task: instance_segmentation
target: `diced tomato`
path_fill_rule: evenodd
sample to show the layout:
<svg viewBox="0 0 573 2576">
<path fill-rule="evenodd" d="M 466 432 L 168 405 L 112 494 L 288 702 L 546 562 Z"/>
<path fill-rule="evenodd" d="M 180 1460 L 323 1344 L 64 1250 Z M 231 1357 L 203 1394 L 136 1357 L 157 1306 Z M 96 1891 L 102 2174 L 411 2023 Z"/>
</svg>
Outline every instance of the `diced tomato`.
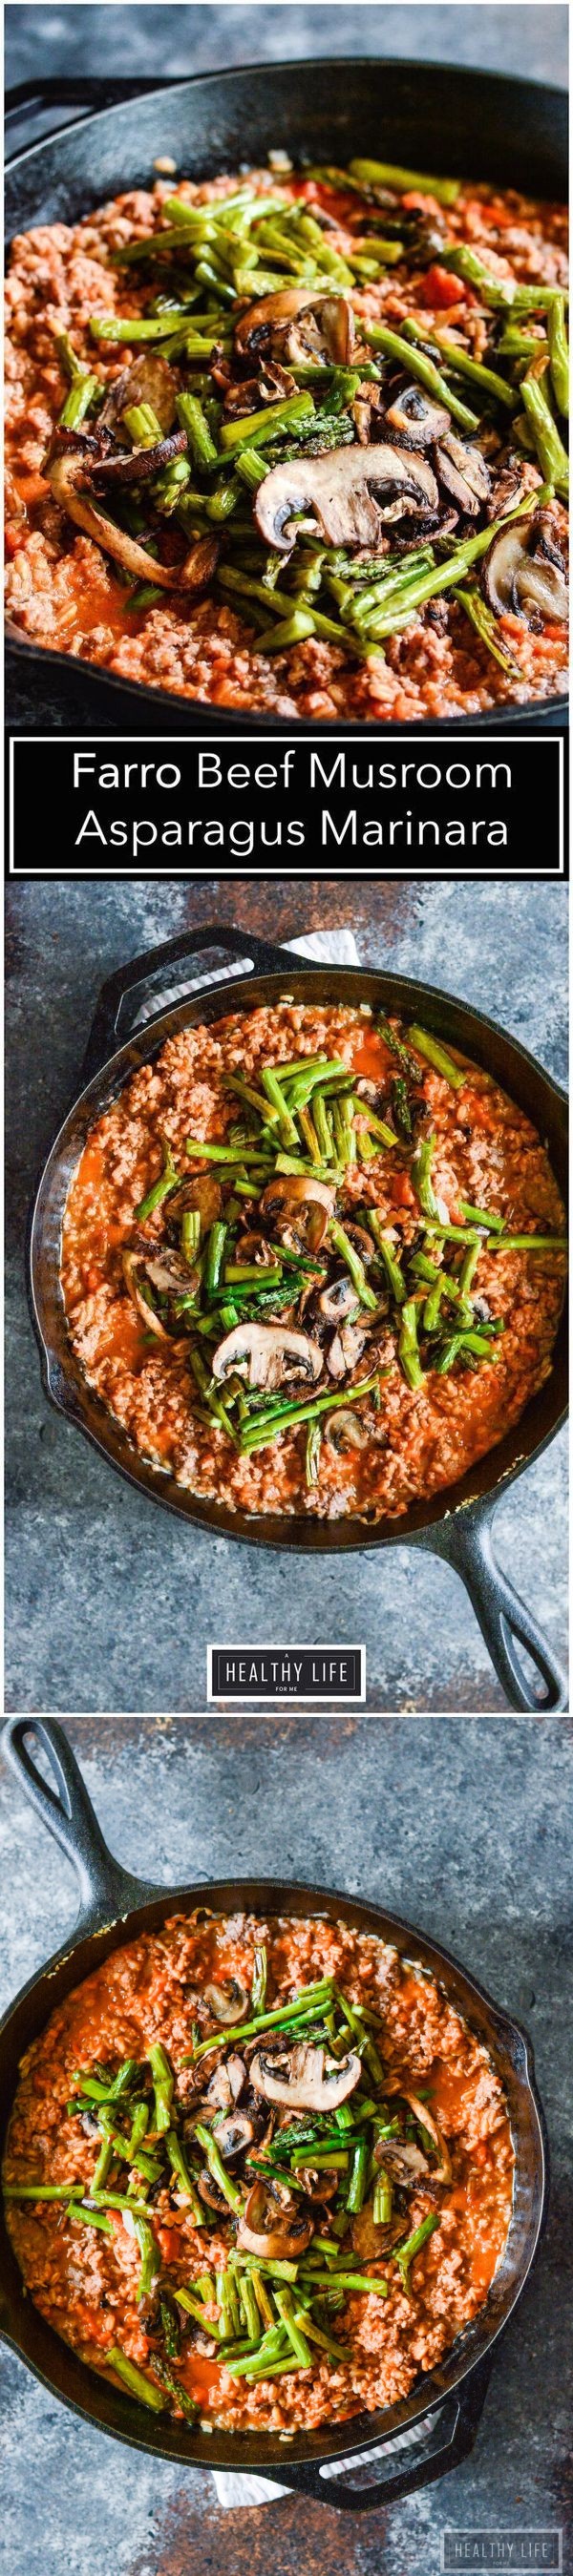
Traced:
<svg viewBox="0 0 573 2576">
<path fill-rule="evenodd" d="M 467 284 L 435 263 L 428 270 L 417 291 L 418 304 L 424 307 L 438 309 L 447 308 L 470 300 Z"/>
<path fill-rule="evenodd" d="M 180 2259 L 182 2247 L 182 2241 L 179 2229 L 174 2226 L 156 2225 L 156 2232 L 161 2252 L 167 2265 L 176 2262 Z"/>
<path fill-rule="evenodd" d="M 392 1205 L 396 1207 L 409 1208 L 416 1206 L 415 1194 L 407 1174 L 403 1172 L 398 1172 L 392 1177 L 391 1192 Z"/>
</svg>

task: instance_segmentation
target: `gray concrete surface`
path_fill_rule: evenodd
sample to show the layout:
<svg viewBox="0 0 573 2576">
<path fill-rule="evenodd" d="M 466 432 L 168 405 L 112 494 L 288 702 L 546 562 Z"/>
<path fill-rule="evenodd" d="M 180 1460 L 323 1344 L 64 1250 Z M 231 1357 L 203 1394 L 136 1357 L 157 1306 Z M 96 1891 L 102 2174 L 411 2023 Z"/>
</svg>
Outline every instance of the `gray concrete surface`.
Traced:
<svg viewBox="0 0 573 2576">
<path fill-rule="evenodd" d="M 181 1526 L 123 1483 L 45 1403 L 26 1305 L 22 1267 L 25 1214 L 34 1175 L 73 1092 L 99 984 L 121 961 L 190 924 L 231 918 L 282 941 L 337 921 L 352 925 L 363 965 L 384 965 L 443 985 L 481 1006 L 520 1037 L 560 1079 L 566 1073 L 566 891 L 558 885 L 421 883 L 361 880 L 291 882 L 199 879 L 184 881 L 11 886 L 8 897 L 9 1034 L 8 1344 L 8 1706 L 71 1710 L 189 1709 L 204 1703 L 207 1641 L 290 1643 L 366 1641 L 369 1706 L 386 1709 L 499 1709 L 505 1704 L 459 1579 L 445 1567 L 402 1548 L 345 1559 L 288 1558 Z M 507 1496 L 495 1520 L 498 1553 L 562 1655 L 565 1643 L 567 1556 L 564 1440 L 560 1438 Z"/>
<path fill-rule="evenodd" d="M 563 6 L 519 5 L 519 0 L 488 0 L 488 5 L 432 6 L 381 7 L 367 0 L 357 0 L 351 22 L 341 0 L 325 0 L 325 5 L 257 5 L 257 0 L 214 0 L 211 6 L 143 5 L 97 7 L 16 5 L 10 0 L 6 11 L 7 77 L 10 84 L 38 76 L 157 73 L 165 76 L 264 60 L 302 59 L 314 54 L 383 53 L 416 59 L 452 61 L 567 84 L 567 9 Z"/>
<path fill-rule="evenodd" d="M 305 1720 L 247 1718 L 240 1728 L 221 1719 L 99 1720 L 75 1715 L 68 1728 L 108 1841 L 126 1865 L 169 1883 L 205 1875 L 282 1873 L 347 1889 L 396 1910 L 453 1950 L 503 2005 L 529 2025 L 549 2125 L 553 2168 L 552 2214 L 540 2260 L 497 2361 L 475 2451 L 447 2480 L 357 2521 L 296 2497 L 246 2513 L 221 2513 L 208 2472 L 174 2469 L 127 2451 L 74 2419 L 9 2356 L 2 2364 L 2 2539 L 5 2576 L 164 2576 L 339 2576 L 439 2576 L 443 2528 L 565 2528 L 563 2567 L 568 2568 L 566 2461 L 571 2302 L 570 2036 L 567 2030 L 568 1844 L 571 1828 L 571 1746 L 565 1722 L 478 1720 L 320 1719 L 310 1735 Z M 72 1929 L 72 1873 L 5 1773 L 0 1821 L 2 1992 L 6 2000 Z"/>
</svg>

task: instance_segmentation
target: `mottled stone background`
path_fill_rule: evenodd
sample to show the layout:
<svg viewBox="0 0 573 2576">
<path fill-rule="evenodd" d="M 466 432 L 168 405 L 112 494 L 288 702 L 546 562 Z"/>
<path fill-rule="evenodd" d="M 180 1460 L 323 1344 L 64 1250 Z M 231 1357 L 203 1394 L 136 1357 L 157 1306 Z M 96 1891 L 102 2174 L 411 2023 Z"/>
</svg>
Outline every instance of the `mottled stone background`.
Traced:
<svg viewBox="0 0 573 2576">
<path fill-rule="evenodd" d="M 313 929 L 346 922 L 355 933 L 361 963 L 416 975 L 479 1004 L 521 1039 L 559 1079 L 566 1076 L 566 890 L 558 885 L 393 881 L 343 878 L 286 882 L 237 878 L 11 886 L 8 899 L 9 1032 L 8 1361 L 9 1522 L 8 1527 L 8 1705 L 58 1709 L 190 1709 L 204 1701 L 207 1641 L 295 1643 L 366 1641 L 368 1704 L 381 1709 L 500 1709 L 505 1703 L 458 1576 L 441 1564 L 405 1548 L 340 1557 L 285 1557 L 179 1524 L 122 1481 L 45 1402 L 25 1298 L 22 1236 L 33 1179 L 73 1092 L 99 985 L 104 977 L 137 952 L 193 924 L 230 919 L 284 941 Z M 562 1655 L 565 1646 L 567 1565 L 564 1438 L 560 1438 L 507 1495 L 496 1518 L 497 1551 Z"/>
<path fill-rule="evenodd" d="M 369 53 L 471 64 L 565 85 L 567 77 L 567 7 L 519 5 L 519 0 L 488 0 L 488 5 L 382 7 L 358 0 L 351 17 L 342 0 L 319 0 L 319 5 L 243 5 L 243 0 L 213 0 L 213 6 L 136 5 L 117 7 L 114 0 L 97 7 L 11 5 L 7 9 L 7 68 L 10 84 L 30 77 L 85 74 L 179 74 L 264 60 L 302 59 L 321 54 L 363 56 Z"/>
<path fill-rule="evenodd" d="M 233 1874 L 287 1875 L 360 1893 L 413 1921 L 452 1951 L 530 2031 L 549 2125 L 553 2168 L 552 2215 L 538 2265 L 496 2362 L 476 2449 L 463 2466 L 413 2498 L 355 2520 L 296 2497 L 246 2513 L 221 2513 L 208 2472 L 172 2468 L 119 2447 L 66 2412 L 12 2357 L 2 2366 L 2 2566 L 9 2576 L 174 2576 L 439 2576 L 443 2527 L 552 2527 L 567 2523 L 567 2389 L 572 2295 L 571 2166 L 567 2139 L 571 2046 L 567 2025 L 567 1964 L 571 1949 L 567 1884 L 571 1823 L 571 1748 L 565 1721 L 421 1719 L 414 1725 L 372 1717 L 319 1719 L 310 1734 L 305 1719 L 249 1717 L 238 1726 L 222 1718 L 102 1719 L 74 1716 L 68 1727 L 107 1839 L 124 1864 L 164 1882 Z M 71 1930 L 73 1894 L 70 1870 L 5 1772 L 0 1823 L 3 1930 L 1 1988 L 6 2000 Z"/>
</svg>

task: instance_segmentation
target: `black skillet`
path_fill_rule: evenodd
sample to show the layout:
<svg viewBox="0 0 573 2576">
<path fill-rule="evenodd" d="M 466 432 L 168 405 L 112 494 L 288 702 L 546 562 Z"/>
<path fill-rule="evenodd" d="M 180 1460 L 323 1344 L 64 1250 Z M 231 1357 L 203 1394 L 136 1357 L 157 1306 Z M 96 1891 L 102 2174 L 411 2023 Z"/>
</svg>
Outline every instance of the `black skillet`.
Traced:
<svg viewBox="0 0 573 2576">
<path fill-rule="evenodd" d="M 54 1720 L 11 1718 L 2 1739 L 6 1757 L 26 1795 L 75 1867 L 79 1883 L 80 1911 L 74 1936 L 25 1987 L 8 2010 L 0 2029 L 2 2149 L 21 2058 L 60 2001 L 121 1944 L 162 1925 L 174 1910 L 186 1912 L 203 1903 L 224 1914 L 238 1909 L 340 1920 L 394 1945 L 400 1954 L 423 1963 L 485 2046 L 507 2091 L 515 2157 L 513 2212 L 506 2250 L 483 2307 L 436 2369 L 423 2377 L 409 2397 L 394 2407 L 315 2434 L 297 2433 L 287 2445 L 275 2434 L 205 2434 L 166 2417 L 157 2419 L 83 2364 L 53 2332 L 25 2293 L 12 2248 L 0 2215 L 0 2334 L 51 2394 L 61 2398 L 78 2416 L 134 2447 L 185 2465 L 263 2472 L 322 2501 L 355 2511 L 390 2501 L 443 2475 L 466 2455 L 476 2437 L 496 2345 L 525 2287 L 545 2222 L 549 2190 L 544 2114 L 535 2087 L 531 2046 L 526 2031 L 502 2011 L 451 1955 L 415 1928 L 381 1908 L 313 1886 L 279 1881 L 226 1881 L 166 1889 L 128 1874 L 108 1852 L 66 1734 Z M 43 1778 L 28 1743 L 32 1734 L 49 1762 L 51 1784 Z"/>
<path fill-rule="evenodd" d="M 114 79 L 29 82 L 8 96 L 8 147 L 18 144 L 6 172 L 6 238 L 37 225 L 72 221 L 126 190 L 151 183 L 157 156 L 170 155 L 180 175 L 201 177 L 267 160 L 269 149 L 285 148 L 295 160 L 347 162 L 353 153 L 374 154 L 413 168 L 472 177 L 549 199 L 567 200 L 567 102 L 558 89 L 456 65 L 328 58 L 203 74 L 189 81 L 132 83 Z M 12 629 L 8 649 L 8 715 L 22 725 L 37 718 L 38 690 L 45 713 L 59 726 L 102 726 L 105 731 L 170 732 L 176 721 L 189 732 L 252 729 L 252 716 L 209 708 L 171 693 L 132 684 L 65 655 L 39 650 Z M 515 706 L 472 717 L 472 728 L 523 731 L 534 720 L 544 726 L 566 721 L 567 697 L 557 696 L 527 710 Z M 27 148 L 31 123 L 73 108 L 81 112 L 75 121 Z M 257 713 L 257 729 L 289 730 L 282 719 Z M 432 724 L 432 733 L 459 733 L 467 718 Z M 392 723 L 393 735 L 411 735 L 417 726 Z"/>
<path fill-rule="evenodd" d="M 565 1677 L 536 1620 L 495 1562 L 490 1527 L 499 1498 L 560 1427 L 566 1400 L 566 1320 L 562 1317 L 552 1372 L 518 1424 L 455 1488 L 412 1506 L 397 1524 L 367 1527 L 356 1518 L 327 1523 L 305 1517 L 250 1516 L 194 1496 L 137 1454 L 87 1383 L 68 1341 L 59 1277 L 61 1228 L 70 1182 L 91 1125 L 142 1061 L 148 1061 L 177 1030 L 275 1002 L 284 992 L 309 1003 L 365 1003 L 418 1020 L 486 1067 L 528 1114 L 544 1140 L 564 1197 L 567 1184 L 567 1115 L 564 1095 L 529 1053 L 490 1020 L 449 995 L 403 977 L 340 966 L 313 965 L 247 933 L 219 924 L 188 932 L 134 959 L 102 987 L 83 1067 L 80 1091 L 54 1142 L 37 1190 L 29 1224 L 29 1292 L 46 1393 L 57 1406 L 133 1484 L 186 1520 L 252 1544 L 331 1553 L 412 1543 L 447 1560 L 465 1581 L 497 1672 L 512 1708 L 546 1712 L 566 1705 Z M 255 970 L 221 982 L 220 954 Z M 198 992 L 194 961 L 206 952 L 207 968 Z M 518 1652 L 517 1640 L 536 1667 L 532 1681 Z"/>
</svg>

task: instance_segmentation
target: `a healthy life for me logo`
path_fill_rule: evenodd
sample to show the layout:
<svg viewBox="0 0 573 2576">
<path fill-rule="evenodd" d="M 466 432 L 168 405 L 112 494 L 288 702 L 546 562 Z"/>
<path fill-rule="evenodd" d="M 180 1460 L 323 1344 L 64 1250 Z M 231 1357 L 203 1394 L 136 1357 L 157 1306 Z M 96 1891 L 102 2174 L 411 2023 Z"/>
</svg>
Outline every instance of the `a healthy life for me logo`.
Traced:
<svg viewBox="0 0 573 2576">
<path fill-rule="evenodd" d="M 496 2530 L 445 2530 L 442 2534 L 441 2565 L 442 2571 L 466 2571 L 484 2569 L 531 2571 L 563 2570 L 561 2529 L 533 2529 L 520 2531 L 503 2528 Z"/>
</svg>

